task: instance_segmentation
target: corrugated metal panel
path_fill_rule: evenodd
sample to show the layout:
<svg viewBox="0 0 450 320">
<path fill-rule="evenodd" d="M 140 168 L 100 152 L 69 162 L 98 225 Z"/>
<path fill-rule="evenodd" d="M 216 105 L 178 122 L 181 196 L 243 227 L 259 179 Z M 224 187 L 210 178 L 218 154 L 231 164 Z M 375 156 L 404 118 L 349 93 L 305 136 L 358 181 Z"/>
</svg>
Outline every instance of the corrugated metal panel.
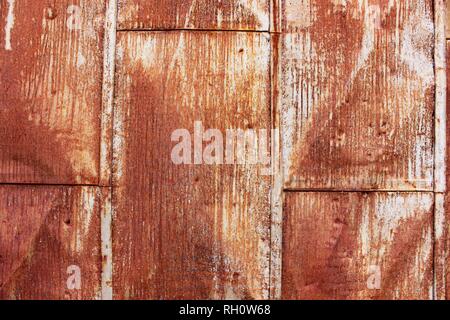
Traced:
<svg viewBox="0 0 450 320">
<path fill-rule="evenodd" d="M 270 45 L 268 36 L 254 33 L 162 32 L 121 33 L 119 37 L 116 87 L 114 184 L 117 188 L 113 200 L 115 218 L 113 227 L 114 277 L 113 283 L 115 298 L 268 298 L 269 255 L 270 250 L 270 177 L 260 175 L 261 166 L 248 163 L 216 165 L 175 165 L 171 159 L 171 152 L 176 143 L 170 140 L 174 130 L 186 128 L 191 135 L 194 149 L 194 121 L 201 121 L 204 130 L 217 129 L 224 134 L 226 129 L 270 129 Z"/>
<path fill-rule="evenodd" d="M 289 1 L 283 6 L 284 27 L 287 32 L 282 35 L 281 46 L 281 113 L 285 187 L 291 189 L 378 190 L 433 190 L 433 146 L 434 78 L 433 59 L 434 50 L 433 6 L 430 0 L 412 1 L 382 1 L 373 3 L 354 1 Z"/>
<path fill-rule="evenodd" d="M 285 217 L 283 249 L 283 298 L 292 299 L 433 299 L 433 193 L 319 193 L 309 192 L 307 193 L 287 193 L 284 213 Z"/>
<path fill-rule="evenodd" d="M 93 184 L 98 182 L 99 174 L 99 159 L 102 63 L 102 52 L 101 47 L 103 34 L 104 6 L 101 1 L 60 1 L 51 3 L 41 0 L 8 1 L 2 0 L 0 14 L 0 67 L 1 71 L 0 84 L 0 182 L 17 183 L 73 183 Z"/>
<path fill-rule="evenodd" d="M 100 277 L 101 271 L 100 240 L 100 213 L 103 207 L 103 201 L 107 198 L 108 190 L 91 187 L 10 186 L 1 186 L 0 191 L 0 299 L 93 299 L 101 297 Z"/>
</svg>

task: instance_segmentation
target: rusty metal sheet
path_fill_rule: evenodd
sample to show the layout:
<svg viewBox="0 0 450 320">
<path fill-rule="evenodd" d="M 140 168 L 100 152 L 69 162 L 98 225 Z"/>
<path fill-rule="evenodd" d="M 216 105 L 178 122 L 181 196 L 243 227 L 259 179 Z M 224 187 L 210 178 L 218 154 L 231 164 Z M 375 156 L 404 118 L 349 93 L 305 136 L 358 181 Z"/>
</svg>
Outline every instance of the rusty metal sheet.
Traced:
<svg viewBox="0 0 450 320">
<path fill-rule="evenodd" d="M 93 187 L 8 186 L 0 186 L 0 299 L 93 299 L 101 297 L 100 279 L 101 273 L 100 234 L 100 212 L 109 191 Z"/>
<path fill-rule="evenodd" d="M 209 29 L 226 30 L 269 30 L 269 0 L 233 0 L 225 1 L 203 0 L 174 0 L 170 1 L 150 0 L 145 1 L 137 0 L 119 0 L 119 16 L 118 23 L 119 29 Z"/>
<path fill-rule="evenodd" d="M 279 87 L 280 93 L 284 175 L 285 187 L 289 189 L 380 190 L 433 190 L 433 120 L 435 85 L 433 63 L 434 45 L 433 0 L 405 1 L 293 1 L 284 2 L 282 13 L 285 34 L 281 36 L 280 63 L 281 73 Z"/>
<path fill-rule="evenodd" d="M 137 33 L 120 33 L 118 37 L 114 149 L 113 244 L 114 262 L 113 285 L 115 298 L 157 299 L 182 298 L 196 299 L 205 298 L 268 298 L 270 244 L 270 177 L 263 172 L 265 166 L 251 163 L 247 159 L 242 163 L 206 164 L 200 155 L 200 164 L 176 164 L 171 160 L 175 144 L 172 140 L 173 131 L 185 128 L 192 138 L 193 148 L 195 122 L 200 121 L 204 130 L 216 129 L 225 135 L 225 129 L 270 129 L 270 43 L 268 35 L 256 33 L 166 32 L 141 32 Z M 250 152 L 247 148 L 244 155 Z"/>
<path fill-rule="evenodd" d="M 283 275 L 282 290 L 284 299 L 430 299 L 433 295 L 433 193 L 365 193 L 301 192 L 286 194 L 284 216 Z"/>
<path fill-rule="evenodd" d="M 100 129 L 101 104 L 103 27 L 105 4 L 101 1 L 63 1 L 25 0 L 21 1 L 9 0 L 0 0 L 0 165 L 0 182 L 17 183 L 92 184 L 97 183 L 99 176 Z"/>
</svg>

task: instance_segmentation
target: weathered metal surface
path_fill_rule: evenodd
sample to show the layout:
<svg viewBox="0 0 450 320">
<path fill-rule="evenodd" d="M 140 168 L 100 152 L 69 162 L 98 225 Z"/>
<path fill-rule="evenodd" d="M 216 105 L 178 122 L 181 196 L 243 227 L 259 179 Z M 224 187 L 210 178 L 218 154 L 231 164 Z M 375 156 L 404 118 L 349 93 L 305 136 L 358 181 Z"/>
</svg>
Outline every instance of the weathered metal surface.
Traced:
<svg viewBox="0 0 450 320">
<path fill-rule="evenodd" d="M 450 268 L 449 254 L 450 236 L 449 222 L 450 220 L 450 195 L 448 191 L 446 193 L 437 195 L 435 208 L 436 207 L 435 215 L 436 219 L 435 228 L 436 238 L 435 251 L 436 259 L 435 263 L 436 283 L 436 298 L 443 300 L 444 299 L 450 299 L 450 276 L 449 272 Z M 449 53 L 450 47 L 450 41 L 447 41 L 447 90 L 446 103 L 447 114 L 450 114 L 450 57 Z M 450 183 L 450 172 L 448 169 L 450 162 L 450 142 L 447 137 L 446 153 L 447 165 L 446 177 L 447 187 Z M 446 124 L 448 138 L 450 132 L 450 122 L 448 120 Z"/>
<path fill-rule="evenodd" d="M 231 0 L 225 1 L 203 0 L 174 0 L 170 1 L 150 0 L 145 1 L 137 0 L 119 0 L 119 29 L 202 29 L 233 30 L 269 30 L 269 0 Z"/>
<path fill-rule="evenodd" d="M 433 193 L 318 193 L 286 193 L 283 251 L 283 299 L 431 299 L 433 295 Z"/>
<path fill-rule="evenodd" d="M 446 21 L 447 19 L 446 26 L 446 38 L 450 39 L 450 23 L 449 25 L 450 17 L 450 3 L 449 1 L 445 1 L 446 3 Z"/>
<path fill-rule="evenodd" d="M 102 128 L 100 158 L 100 172 L 99 185 L 104 186 L 112 186 L 112 165 L 113 119 L 114 97 L 115 58 L 116 44 L 117 12 L 117 0 L 107 0 L 105 12 L 105 24 L 103 72 L 102 97 Z M 110 198 L 105 201 L 106 204 L 101 213 L 101 242 L 102 264 L 102 273 L 101 277 L 102 285 L 102 300 L 112 300 L 113 296 L 112 289 L 112 260 L 113 256 L 112 247 L 112 199 Z M 112 187 L 110 191 L 110 196 L 112 196 Z"/>
<path fill-rule="evenodd" d="M 447 189 L 447 192 L 445 196 L 445 217 L 444 215 L 445 222 L 442 229 L 444 241 L 441 244 L 441 255 L 444 260 L 444 265 L 442 273 L 445 281 L 445 299 L 450 299 L 450 262 L 449 258 L 450 242 L 450 194 Z M 447 107 L 447 114 L 450 114 L 450 46 L 450 41 L 447 41 Z M 447 169 L 446 174 L 447 188 L 450 184 L 450 171 L 448 168 L 450 168 L 450 122 L 447 117 L 447 147 L 446 152 L 447 158 Z"/>
<path fill-rule="evenodd" d="M 450 127 L 447 121 L 448 106 L 447 102 L 448 96 L 447 74 L 449 70 L 447 62 L 446 51 L 445 27 L 445 20 L 446 16 L 444 0 L 435 0 L 434 5 L 435 15 L 434 19 L 435 23 L 435 58 L 434 65 L 436 82 L 435 127 L 435 160 L 434 189 L 435 193 L 434 224 L 435 239 L 434 248 L 434 272 L 435 286 L 434 291 L 436 299 L 442 300 L 447 298 L 447 272 L 448 254 L 447 249 L 449 232 L 448 231 L 449 216 L 448 209 L 448 200 L 446 195 L 448 180 L 447 166 L 448 156 L 448 143 L 447 138 Z"/>
<path fill-rule="evenodd" d="M 434 5 L 435 42 L 434 55 L 435 92 L 434 127 L 434 184 L 434 191 L 438 193 L 442 193 L 446 192 L 446 165 L 447 115 L 446 104 L 447 82 L 446 76 L 447 72 L 446 64 L 446 51 L 445 22 L 446 18 L 445 9 L 445 0 L 435 0 Z"/>
<path fill-rule="evenodd" d="M 450 145 L 446 145 L 445 120 L 444 0 L 416 0 L 320 0 L 144 1 L 130 0 L 86 1 L 0 0 L 0 183 L 89 184 L 115 187 L 0 186 L 0 299 L 112 299 L 131 299 L 207 298 L 410 299 L 448 298 L 450 286 L 448 253 L 450 197 L 446 192 L 445 157 Z M 276 134 L 271 141 L 273 154 L 282 156 L 271 177 L 260 163 L 177 165 L 171 160 L 173 130 L 186 128 L 191 134 L 194 152 L 194 121 L 201 121 L 204 129 L 218 129 L 225 137 L 227 129 L 282 129 L 281 144 Z M 334 193 L 330 191 L 366 191 L 426 191 L 413 193 Z M 116 94 L 114 87 L 117 18 L 119 31 Z M 70 273 L 81 270 L 80 290 Z M 144 29 L 173 30 L 164 32 L 133 32 Z"/>
<path fill-rule="evenodd" d="M 204 129 L 217 129 L 225 135 L 225 129 L 270 129 L 270 43 L 267 35 L 257 33 L 175 32 L 119 33 L 117 54 L 116 101 L 114 133 L 114 149 L 113 244 L 114 260 L 113 285 L 115 298 L 157 299 L 180 298 L 268 298 L 270 247 L 270 176 L 262 176 L 262 165 L 254 165 L 247 161 L 241 164 L 209 165 L 205 164 L 175 165 L 171 159 L 172 148 L 177 144 L 170 139 L 174 130 L 186 128 L 194 136 L 194 121 L 201 121 Z"/>
<path fill-rule="evenodd" d="M 0 182 L 19 183 L 97 183 L 99 178 L 100 123 L 101 105 L 102 51 L 101 47 L 103 34 L 104 10 L 105 4 L 101 1 L 56 1 L 50 2 L 42 0 L 0 0 L 0 7 L 0 160 Z"/>
<path fill-rule="evenodd" d="M 439 194 L 435 194 L 434 223 L 434 231 L 435 235 L 434 248 L 434 285 L 435 299 L 440 300 L 445 300 L 448 296 L 448 279 L 448 249 L 447 249 L 449 233 L 448 226 L 449 208 L 450 200 L 447 194 L 437 193 Z"/>
<path fill-rule="evenodd" d="M 100 243 L 100 214 L 108 197 L 109 190 L 104 190 L 93 187 L 58 187 L 36 186 L 1 186 L 0 191 L 0 299 L 93 299 L 101 297 L 101 284 L 100 280 L 101 268 Z"/>
<path fill-rule="evenodd" d="M 272 159 L 274 171 L 272 177 L 271 200 L 271 254 L 270 277 L 270 299 L 279 299 L 281 295 L 282 261 L 282 232 L 283 210 L 283 171 L 281 159 L 282 155 L 281 150 L 281 138 L 279 134 L 280 130 L 280 114 L 279 110 L 280 104 L 279 84 L 278 80 L 281 70 L 279 62 L 280 38 L 278 34 L 271 34 L 271 96 L 272 126 L 279 133 L 274 135 L 272 152 L 273 154 Z"/>
<path fill-rule="evenodd" d="M 282 13 L 284 32 L 281 42 L 281 113 L 285 187 L 291 189 L 376 190 L 433 190 L 433 168 L 434 158 L 433 147 L 434 129 L 433 119 L 435 86 L 433 62 L 434 49 L 433 0 L 405 1 L 318 1 L 284 1 Z"/>
<path fill-rule="evenodd" d="M 115 54 L 116 47 L 117 19 L 117 0 L 107 0 L 106 3 L 104 27 L 103 56 L 102 110 L 101 126 L 102 126 L 101 132 L 100 165 L 100 172 L 99 185 L 104 186 L 111 186 L 112 178 L 112 137 L 113 133 L 112 129 L 113 117 L 114 93 Z"/>
</svg>

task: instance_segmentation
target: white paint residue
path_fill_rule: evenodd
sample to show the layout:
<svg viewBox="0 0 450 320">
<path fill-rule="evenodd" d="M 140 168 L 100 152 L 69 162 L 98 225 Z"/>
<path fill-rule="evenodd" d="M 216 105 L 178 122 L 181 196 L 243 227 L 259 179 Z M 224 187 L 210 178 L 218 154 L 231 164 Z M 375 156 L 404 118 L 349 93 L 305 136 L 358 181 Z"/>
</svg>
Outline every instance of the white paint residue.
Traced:
<svg viewBox="0 0 450 320">
<path fill-rule="evenodd" d="M 155 51 L 156 49 L 156 45 L 154 37 L 149 39 L 144 42 L 143 47 L 141 59 L 141 60 L 145 68 L 148 69 L 152 66 L 153 61 L 156 55 Z"/>
<path fill-rule="evenodd" d="M 87 235 L 89 231 L 92 218 L 94 212 L 96 199 L 95 194 L 91 189 L 82 190 L 80 208 L 83 208 L 82 224 L 78 227 L 76 235 L 77 239 L 76 240 L 76 251 L 81 252 L 83 248 L 83 243 L 86 238 L 87 240 Z"/>
<path fill-rule="evenodd" d="M 433 59 L 431 56 L 427 56 L 424 51 L 420 50 L 422 42 L 425 44 L 429 42 L 434 32 L 433 22 L 429 18 L 413 16 L 408 22 L 404 29 L 402 36 L 400 56 L 402 61 L 423 80 L 425 85 L 428 86 L 432 85 L 434 80 L 434 74 Z"/>
<path fill-rule="evenodd" d="M 66 21 L 66 25 L 69 30 L 81 30 L 82 24 L 82 20 L 81 22 L 82 17 L 81 15 L 82 11 L 80 7 L 77 5 L 69 5 L 67 9 L 67 13 L 70 15 Z"/>
<path fill-rule="evenodd" d="M 267 13 L 267 11 L 265 7 L 266 5 L 264 2 L 255 0 L 251 1 L 245 0 L 238 0 L 237 5 L 242 7 L 246 10 L 252 13 L 256 18 L 260 25 L 262 29 L 268 29 L 269 27 L 269 17 Z"/>
<path fill-rule="evenodd" d="M 362 214 L 363 214 L 360 228 L 360 232 L 361 248 L 363 256 L 367 256 L 370 252 L 371 233 L 370 224 L 370 214 L 369 209 L 368 207 L 364 207 Z"/>
<path fill-rule="evenodd" d="M 377 5 L 371 5 L 366 8 L 364 15 L 364 32 L 362 42 L 362 47 L 357 60 L 357 63 L 353 70 L 348 83 L 348 87 L 352 85 L 356 76 L 369 59 L 370 54 L 374 51 L 375 47 L 375 31 L 379 28 L 380 18 L 380 7 Z"/>
<path fill-rule="evenodd" d="M 188 11 L 188 15 L 187 13 L 184 25 L 184 27 L 186 30 L 189 26 L 192 14 L 193 14 L 196 4 L 197 4 L 197 0 L 193 0 Z"/>
<path fill-rule="evenodd" d="M 8 12 L 6 21 L 5 32 L 5 49 L 8 50 L 12 50 L 11 43 L 11 31 L 14 25 L 14 10 L 15 0 L 7 0 L 9 6 L 8 8 Z"/>
<path fill-rule="evenodd" d="M 222 10 L 219 9 L 217 13 L 217 25 L 220 30 L 222 28 L 222 24 L 224 19 L 223 18 L 223 14 Z"/>
<path fill-rule="evenodd" d="M 419 197 L 419 198 L 411 196 L 405 197 L 391 197 L 386 200 L 379 199 L 377 200 L 375 212 L 377 220 L 383 225 L 382 230 L 382 239 L 388 241 L 388 242 L 392 240 L 393 235 L 392 231 L 399 225 L 400 221 L 414 216 L 415 212 L 429 212 L 433 205 L 433 201 L 432 197 L 426 194 Z"/>
<path fill-rule="evenodd" d="M 77 67 L 79 68 L 85 64 L 86 63 L 86 59 L 82 53 L 80 52 L 79 51 L 77 58 Z"/>
<path fill-rule="evenodd" d="M 283 105 L 283 111 L 280 116 L 282 125 L 281 142 L 283 146 L 282 153 L 283 173 L 288 178 L 291 165 L 291 161 L 294 151 L 294 145 L 310 127 L 312 123 L 312 119 L 311 114 L 313 110 L 317 110 L 318 107 L 327 96 L 326 93 L 320 98 L 315 99 L 312 93 L 312 86 L 306 86 L 306 82 L 312 79 L 317 79 L 318 74 L 313 74 L 309 68 L 313 61 L 317 61 L 319 58 L 316 50 L 317 44 L 312 41 L 309 33 L 301 33 L 297 34 L 287 34 L 284 40 L 285 53 L 284 54 L 286 59 L 295 61 L 295 63 L 286 63 L 288 68 L 283 72 L 284 82 L 289 91 L 284 93 L 282 99 L 288 98 L 301 103 L 299 106 L 290 103 Z M 317 69 L 324 70 L 323 62 L 322 61 Z M 300 77 L 304 77 L 297 86 L 297 82 Z M 297 107 L 301 110 L 296 117 Z"/>
<path fill-rule="evenodd" d="M 288 25 L 294 28 L 303 29 L 310 27 L 314 22 L 316 17 L 315 14 L 310 14 L 314 8 L 309 1 L 287 0 L 285 7 L 285 11 L 286 21 Z"/>
<path fill-rule="evenodd" d="M 445 209 L 444 204 L 445 206 L 444 196 L 440 194 L 437 194 L 435 200 L 435 236 L 436 240 L 442 240 L 443 234 L 444 236 L 445 222 Z"/>
<path fill-rule="evenodd" d="M 415 268 L 416 272 L 416 279 L 420 279 L 420 283 L 424 283 L 426 281 L 425 278 L 429 275 L 423 271 L 427 265 L 429 261 L 433 259 L 433 241 L 432 228 L 428 228 L 422 232 L 422 239 L 424 239 L 422 246 L 418 246 L 416 256 L 418 260 L 417 263 L 418 268 Z"/>
<path fill-rule="evenodd" d="M 102 275 L 102 285 L 101 298 L 105 300 L 112 300 L 112 255 L 112 214 L 111 199 L 109 196 L 103 203 L 101 215 L 101 249 L 102 255 L 105 260 L 103 264 Z"/>
</svg>

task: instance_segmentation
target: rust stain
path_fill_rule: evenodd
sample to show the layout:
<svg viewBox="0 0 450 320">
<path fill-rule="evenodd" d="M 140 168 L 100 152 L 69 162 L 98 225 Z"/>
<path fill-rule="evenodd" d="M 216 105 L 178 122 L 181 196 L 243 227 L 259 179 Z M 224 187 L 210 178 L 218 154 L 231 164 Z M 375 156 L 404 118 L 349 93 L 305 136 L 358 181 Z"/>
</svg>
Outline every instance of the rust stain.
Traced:
<svg viewBox="0 0 450 320">
<path fill-rule="evenodd" d="M 433 195 L 429 193 L 300 193 L 286 194 L 283 251 L 283 299 L 431 299 L 433 292 Z"/>
<path fill-rule="evenodd" d="M 119 0 L 119 29 L 206 29 L 229 30 L 269 30 L 269 0 L 240 0 L 222 1 L 200 0 L 176 0 L 167 2 L 163 2 L 158 0 L 142 1 L 136 0 Z"/>
<path fill-rule="evenodd" d="M 171 159 L 171 133 L 176 129 L 185 128 L 193 133 L 194 121 L 202 121 L 204 128 L 216 128 L 223 132 L 227 129 L 270 128 L 270 51 L 269 36 L 251 33 L 168 32 L 148 32 L 144 33 L 123 33 L 119 35 L 116 87 L 117 102 L 115 132 L 115 184 L 113 235 L 114 269 L 113 283 L 115 298 L 155 299 L 268 298 L 270 239 L 270 177 L 261 177 L 257 165 L 174 165 Z"/>
<path fill-rule="evenodd" d="M 100 113 L 101 107 L 101 67 L 102 51 L 100 46 L 103 35 L 104 7 L 99 1 L 60 1 L 51 5 L 46 1 L 8 1 L 8 10 L 1 10 L 0 21 L 7 21 L 7 28 L 0 28 L 0 121 L 1 125 L 0 134 L 0 182 L 17 183 L 97 183 L 99 176 Z"/>
</svg>

